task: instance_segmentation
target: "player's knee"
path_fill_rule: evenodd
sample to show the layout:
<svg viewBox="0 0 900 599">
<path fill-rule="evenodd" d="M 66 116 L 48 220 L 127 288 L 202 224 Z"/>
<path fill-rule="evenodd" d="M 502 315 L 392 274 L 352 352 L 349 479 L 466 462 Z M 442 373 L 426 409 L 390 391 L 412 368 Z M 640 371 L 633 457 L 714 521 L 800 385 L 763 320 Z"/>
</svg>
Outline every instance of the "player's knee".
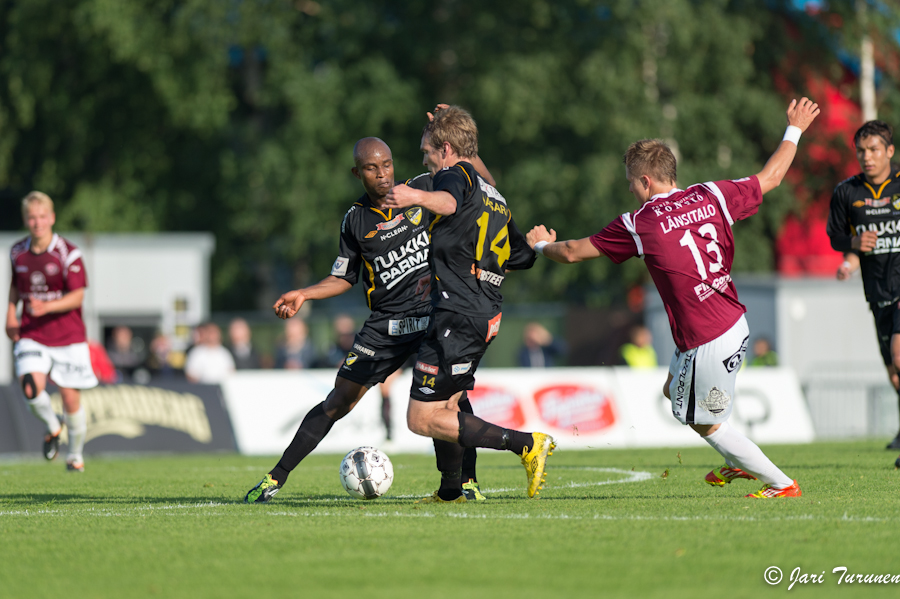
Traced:
<svg viewBox="0 0 900 599">
<path fill-rule="evenodd" d="M 410 431 L 418 435 L 427 436 L 428 429 L 427 424 L 427 419 L 421 411 L 410 409 L 407 413 L 407 424 Z"/>
<path fill-rule="evenodd" d="M 38 394 L 37 385 L 31 373 L 23 375 L 21 382 L 23 393 L 28 400 L 32 400 L 36 398 Z"/>
</svg>

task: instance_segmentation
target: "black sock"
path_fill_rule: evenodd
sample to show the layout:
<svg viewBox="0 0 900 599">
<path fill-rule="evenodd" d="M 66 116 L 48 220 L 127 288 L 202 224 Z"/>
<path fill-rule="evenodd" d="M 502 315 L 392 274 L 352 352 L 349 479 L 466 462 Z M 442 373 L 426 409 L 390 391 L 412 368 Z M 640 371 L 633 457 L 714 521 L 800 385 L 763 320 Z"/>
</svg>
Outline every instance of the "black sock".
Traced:
<svg viewBox="0 0 900 599">
<path fill-rule="evenodd" d="M 476 467 L 477 453 L 475 447 L 465 447 L 462 465 L 462 480 L 466 483 L 469 479 L 477 482 Z M 458 404 L 461 412 L 470 414 L 474 413 L 470 402 L 467 396 L 467 392 L 464 391 L 461 401 Z"/>
<path fill-rule="evenodd" d="M 386 430 L 386 439 L 390 441 L 392 436 L 391 423 L 391 406 L 390 393 L 382 391 L 382 405 L 381 412 L 382 420 Z"/>
<path fill-rule="evenodd" d="M 526 446 L 531 447 L 534 441 L 531 434 L 510 429 L 506 429 L 487 422 L 471 414 L 459 411 L 458 415 L 459 425 L 459 443 L 464 447 L 482 447 L 500 450 L 508 450 L 520 455 Z"/>
<path fill-rule="evenodd" d="M 280 485 L 284 485 L 288 475 L 319 443 L 327 434 L 335 423 L 324 411 L 324 401 L 310 410 L 304 418 L 296 434 L 276 466 L 270 473 L 273 479 L 277 480 Z"/>
<path fill-rule="evenodd" d="M 437 467 L 441 474 L 441 481 L 437 496 L 446 501 L 451 501 L 462 495 L 461 480 L 462 461 L 464 450 L 459 444 L 440 440 L 433 439 L 435 450 Z"/>
</svg>

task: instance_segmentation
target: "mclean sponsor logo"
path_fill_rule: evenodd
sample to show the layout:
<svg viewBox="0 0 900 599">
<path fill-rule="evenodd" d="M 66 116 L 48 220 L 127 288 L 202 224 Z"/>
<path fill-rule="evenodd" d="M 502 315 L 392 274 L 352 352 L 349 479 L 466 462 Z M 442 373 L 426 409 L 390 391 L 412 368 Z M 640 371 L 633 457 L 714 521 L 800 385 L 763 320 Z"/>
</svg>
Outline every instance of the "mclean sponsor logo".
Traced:
<svg viewBox="0 0 900 599">
<path fill-rule="evenodd" d="M 865 215 L 876 215 L 892 213 L 894 209 L 890 208 L 881 208 L 877 209 L 869 209 L 865 210 Z"/>
<path fill-rule="evenodd" d="M 374 263 L 375 270 L 382 284 L 386 285 L 386 289 L 391 289 L 413 271 L 428 267 L 429 240 L 427 231 L 423 231 L 418 235 L 401 246 L 375 258 Z"/>
<path fill-rule="evenodd" d="M 379 237 L 379 241 L 385 241 L 392 238 L 402 234 L 409 229 L 408 225 L 404 225 L 394 230 L 384 234 Z"/>
<path fill-rule="evenodd" d="M 606 392 L 600 391 L 592 387 L 577 385 L 556 385 L 537 390 L 534 397 L 542 418 L 549 424 L 559 429 L 572 429 L 576 427 L 579 432 L 596 432 L 613 426 L 616 420 L 612 397 Z"/>
<path fill-rule="evenodd" d="M 212 442 L 212 433 L 208 417 L 202 400 L 194 394 L 177 392 L 164 389 L 144 386 L 116 385 L 81 391 L 81 405 L 85 408 L 87 423 L 87 441 L 106 435 L 116 435 L 127 438 L 136 438 L 145 435 L 145 426 L 156 426 L 185 433 L 198 442 L 206 444 Z M 57 412 L 63 408 L 60 394 L 56 393 L 50 398 Z M 67 443 L 67 438 L 63 438 L 63 443 Z"/>
<path fill-rule="evenodd" d="M 505 428 L 520 429 L 525 426 L 525 416 L 519 399 L 511 392 L 503 388 L 479 385 L 466 393 L 473 407 L 482 419 Z"/>
<path fill-rule="evenodd" d="M 664 234 L 666 234 L 675 229 L 706 220 L 715 216 L 717 212 L 714 205 L 711 203 L 679 215 L 674 215 L 665 214 L 666 222 L 659 222 Z"/>
</svg>

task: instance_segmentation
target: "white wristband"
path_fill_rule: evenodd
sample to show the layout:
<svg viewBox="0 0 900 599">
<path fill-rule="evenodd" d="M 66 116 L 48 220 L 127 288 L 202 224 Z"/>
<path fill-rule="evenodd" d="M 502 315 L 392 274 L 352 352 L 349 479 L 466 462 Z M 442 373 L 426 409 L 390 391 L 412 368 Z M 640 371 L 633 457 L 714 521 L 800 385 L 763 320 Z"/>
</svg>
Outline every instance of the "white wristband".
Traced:
<svg viewBox="0 0 900 599">
<path fill-rule="evenodd" d="M 544 241 L 540 241 L 535 244 L 535 245 L 533 249 L 538 253 L 542 255 L 544 255 L 543 250 L 546 245 L 550 242 Z"/>
<path fill-rule="evenodd" d="M 849 261 L 845 261 L 841 263 L 841 268 L 844 268 L 851 269 L 852 267 L 851 263 Z"/>
<path fill-rule="evenodd" d="M 795 144 L 795 145 L 799 145 L 799 141 L 802 133 L 802 130 L 798 127 L 791 125 L 789 125 L 786 130 L 782 141 L 789 141 Z"/>
</svg>

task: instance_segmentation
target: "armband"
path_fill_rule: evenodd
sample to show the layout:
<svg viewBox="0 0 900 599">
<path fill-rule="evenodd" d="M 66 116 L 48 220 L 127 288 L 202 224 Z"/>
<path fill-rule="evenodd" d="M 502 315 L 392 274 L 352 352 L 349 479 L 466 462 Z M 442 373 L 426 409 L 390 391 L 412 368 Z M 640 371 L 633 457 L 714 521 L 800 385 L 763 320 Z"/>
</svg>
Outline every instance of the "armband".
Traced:
<svg viewBox="0 0 900 599">
<path fill-rule="evenodd" d="M 800 128 L 792 125 L 789 125 L 786 130 L 782 141 L 790 141 L 796 145 L 799 145 L 799 142 L 802 132 Z"/>
</svg>

